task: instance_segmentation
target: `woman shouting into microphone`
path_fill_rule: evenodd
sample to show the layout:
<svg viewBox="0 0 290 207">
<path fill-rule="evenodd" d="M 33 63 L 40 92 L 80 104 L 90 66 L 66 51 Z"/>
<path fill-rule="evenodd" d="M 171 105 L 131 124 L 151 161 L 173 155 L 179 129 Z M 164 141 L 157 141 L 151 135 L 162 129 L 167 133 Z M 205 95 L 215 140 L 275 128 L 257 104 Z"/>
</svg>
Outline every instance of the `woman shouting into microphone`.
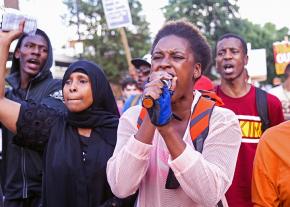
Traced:
<svg viewBox="0 0 290 207">
<path fill-rule="evenodd" d="M 207 122 L 201 126 L 207 126 L 207 135 L 201 145 L 195 145 L 201 134 L 195 133 L 198 129 L 199 117 L 195 117 L 196 108 L 205 108 L 204 103 L 210 103 L 204 100 L 198 91 L 192 92 L 193 85 L 207 67 L 210 61 L 210 48 L 206 40 L 194 25 L 186 21 L 179 20 L 166 23 L 159 31 L 154 40 L 151 51 L 152 57 L 152 66 L 149 80 L 144 89 L 143 96 L 152 98 L 154 102 L 153 106 L 145 108 L 140 106 L 132 107 L 121 116 L 117 134 L 117 144 L 113 154 L 107 165 L 107 177 L 113 193 L 119 197 L 126 197 L 138 191 L 137 207 L 161 207 L 168 206 L 173 207 L 182 206 L 186 207 L 209 206 L 228 206 L 224 196 L 232 181 L 236 160 L 241 140 L 241 134 L 238 120 L 232 111 L 213 105 Z M 170 88 L 164 83 L 171 82 Z"/>
</svg>

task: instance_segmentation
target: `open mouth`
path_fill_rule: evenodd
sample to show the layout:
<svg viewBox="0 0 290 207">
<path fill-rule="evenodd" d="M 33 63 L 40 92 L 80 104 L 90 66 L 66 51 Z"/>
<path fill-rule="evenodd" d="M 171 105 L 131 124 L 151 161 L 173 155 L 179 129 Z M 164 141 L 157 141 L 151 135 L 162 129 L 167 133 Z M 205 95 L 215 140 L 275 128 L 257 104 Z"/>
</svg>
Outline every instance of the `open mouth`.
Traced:
<svg viewBox="0 0 290 207">
<path fill-rule="evenodd" d="M 234 65 L 232 64 L 226 64 L 225 63 L 224 68 L 225 73 L 232 73 L 234 70 Z"/>
<path fill-rule="evenodd" d="M 29 64 L 39 66 L 40 65 L 40 61 L 38 59 L 30 58 L 32 59 L 28 59 L 27 61 Z"/>
</svg>

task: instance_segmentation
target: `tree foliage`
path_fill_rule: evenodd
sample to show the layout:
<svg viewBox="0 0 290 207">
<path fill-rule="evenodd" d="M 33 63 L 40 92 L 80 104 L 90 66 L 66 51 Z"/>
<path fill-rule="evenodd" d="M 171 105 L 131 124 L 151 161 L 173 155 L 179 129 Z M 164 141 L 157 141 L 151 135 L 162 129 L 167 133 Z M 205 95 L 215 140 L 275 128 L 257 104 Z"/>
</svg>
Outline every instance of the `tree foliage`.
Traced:
<svg viewBox="0 0 290 207">
<path fill-rule="evenodd" d="M 275 25 L 268 23 L 263 26 L 255 24 L 245 19 L 240 18 L 239 12 L 239 8 L 237 4 L 237 0 L 169 0 L 168 5 L 163 8 L 164 15 L 167 20 L 171 20 L 185 18 L 194 23 L 204 33 L 213 49 L 214 54 L 215 45 L 219 37 L 225 33 L 232 32 L 241 35 L 246 41 L 251 43 L 253 49 L 266 48 L 267 60 L 267 66 L 268 74 L 267 81 L 270 83 L 275 75 L 273 53 L 272 44 L 274 42 L 283 40 L 284 36 L 288 34 L 289 30 L 288 28 L 277 29 Z M 211 63 L 214 64 L 214 59 Z M 209 76 L 210 71 L 207 72 Z"/>
<path fill-rule="evenodd" d="M 205 35 L 208 39 L 210 41 L 217 39 L 222 30 L 227 27 L 233 19 L 237 18 L 238 12 L 237 0 L 230 1 L 226 0 L 215 0 L 217 1 L 209 0 L 206 1 L 202 0 L 169 0 L 168 5 L 163 8 L 164 14 L 166 20 L 172 20 L 177 19 L 186 18 L 195 24 Z"/>
<path fill-rule="evenodd" d="M 109 30 L 106 23 L 105 16 L 101 0 L 64 0 L 64 3 L 67 7 L 69 11 L 67 15 L 63 17 L 67 20 L 68 26 L 75 28 L 78 33 L 75 39 L 80 39 L 84 45 L 84 52 L 81 57 L 94 61 L 101 66 L 111 81 L 117 82 L 121 75 L 128 71 L 128 65 L 126 60 L 125 51 L 121 39 L 120 34 L 117 29 Z M 150 50 L 150 38 L 148 24 L 145 19 L 145 16 L 140 14 L 142 11 L 142 6 L 140 2 L 136 0 L 129 0 L 129 6 L 131 11 L 133 26 L 129 29 L 125 28 L 126 33 L 131 53 L 133 57 L 142 57 Z"/>
<path fill-rule="evenodd" d="M 247 42 L 251 43 L 251 48 L 253 49 L 266 48 L 267 74 L 267 79 L 266 83 L 272 83 L 272 79 L 276 76 L 275 70 L 273 50 L 273 44 L 274 42 L 283 40 L 285 36 L 287 36 L 289 29 L 285 27 L 280 29 L 276 28 L 275 24 L 270 23 L 266 23 L 266 24 L 262 26 L 257 24 L 253 24 L 253 23 L 245 19 L 240 19 L 233 21 L 231 27 L 225 32 L 233 32 L 238 34 L 245 38 Z"/>
</svg>

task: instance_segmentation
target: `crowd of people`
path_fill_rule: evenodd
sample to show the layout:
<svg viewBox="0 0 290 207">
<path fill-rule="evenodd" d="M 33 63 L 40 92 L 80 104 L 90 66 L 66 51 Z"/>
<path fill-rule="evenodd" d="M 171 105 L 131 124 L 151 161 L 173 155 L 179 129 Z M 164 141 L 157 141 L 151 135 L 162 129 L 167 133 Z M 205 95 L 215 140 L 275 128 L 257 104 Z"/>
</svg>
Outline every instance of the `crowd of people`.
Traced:
<svg viewBox="0 0 290 207">
<path fill-rule="evenodd" d="M 290 64 L 286 67 L 283 84 L 267 92 L 249 83 L 249 76 L 246 67 L 249 58 L 245 40 L 237 34 L 229 33 L 222 35 L 215 44 L 215 67 L 221 79 L 220 84 L 216 85 L 202 73 L 210 66 L 212 51 L 205 37 L 195 25 L 185 20 L 167 21 L 156 35 L 153 41 L 150 53 L 141 58 L 134 58 L 131 62 L 137 71 L 137 77 L 127 77 L 121 82 L 122 94 L 120 100 L 115 97 L 103 69 L 96 63 L 83 59 L 72 63 L 66 70 L 62 80 L 53 79 L 51 71 L 53 56 L 52 48 L 49 38 L 44 31 L 38 29 L 34 35 L 23 33 L 25 21 L 21 22 L 18 29 L 7 32 L 0 31 L 0 116 L 3 144 L 1 166 L 1 199 L 0 206 L 10 207 L 181 207 L 205 206 L 214 207 L 290 206 L 290 149 L 288 143 L 290 129 L 289 118 Z M 17 43 L 13 56 L 10 74 L 6 76 L 6 65 L 11 43 L 17 39 Z M 145 100 L 151 100 L 153 105 L 146 105 Z"/>
</svg>

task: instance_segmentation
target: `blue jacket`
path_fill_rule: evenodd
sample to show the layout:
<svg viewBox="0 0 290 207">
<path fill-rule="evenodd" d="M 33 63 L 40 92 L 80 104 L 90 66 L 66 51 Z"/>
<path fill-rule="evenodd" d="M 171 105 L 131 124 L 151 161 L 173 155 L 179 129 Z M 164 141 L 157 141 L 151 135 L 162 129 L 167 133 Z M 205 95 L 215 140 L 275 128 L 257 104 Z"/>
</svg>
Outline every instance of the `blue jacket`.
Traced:
<svg viewBox="0 0 290 207">
<path fill-rule="evenodd" d="M 125 102 L 123 107 L 122 112 L 123 113 L 129 108 L 132 106 L 138 105 L 142 105 L 142 94 L 138 94 L 136 95 L 131 95 Z"/>
</svg>

